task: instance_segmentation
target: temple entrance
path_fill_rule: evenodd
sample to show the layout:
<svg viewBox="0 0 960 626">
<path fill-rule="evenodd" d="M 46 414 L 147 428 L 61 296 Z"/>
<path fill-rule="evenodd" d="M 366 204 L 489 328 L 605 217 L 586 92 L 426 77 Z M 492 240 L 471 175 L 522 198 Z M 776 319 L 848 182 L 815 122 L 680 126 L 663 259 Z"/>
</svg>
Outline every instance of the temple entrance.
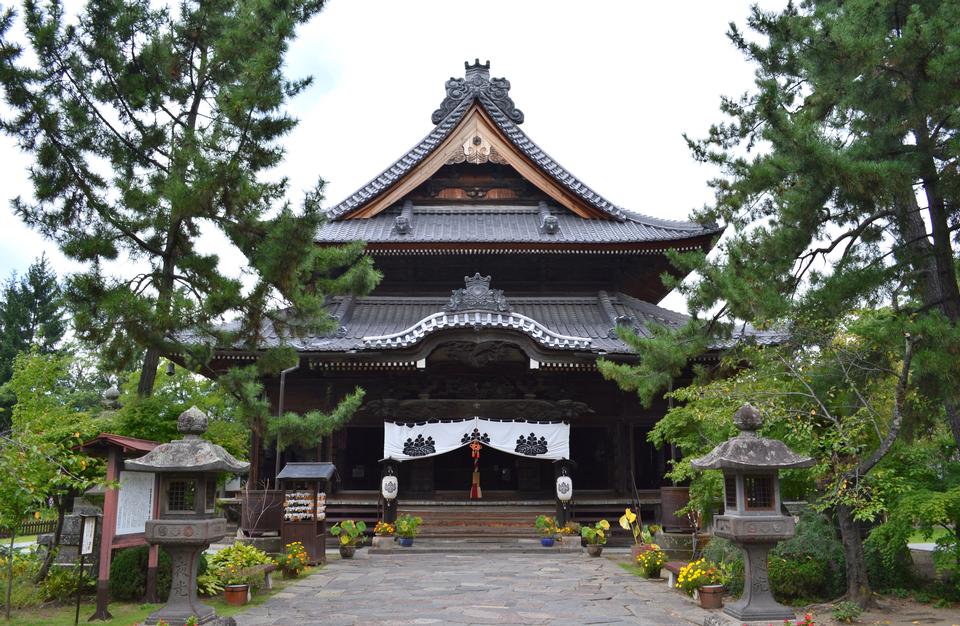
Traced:
<svg viewBox="0 0 960 626">
<path fill-rule="evenodd" d="M 468 418 L 456 420 L 409 423 L 384 422 L 383 458 L 397 461 L 401 494 L 440 494 L 457 499 L 488 499 L 504 495 L 550 493 L 553 477 L 552 461 L 569 458 L 569 425 L 563 422 L 548 422 Z M 479 477 L 480 498 L 471 497 L 475 468 Z"/>
</svg>

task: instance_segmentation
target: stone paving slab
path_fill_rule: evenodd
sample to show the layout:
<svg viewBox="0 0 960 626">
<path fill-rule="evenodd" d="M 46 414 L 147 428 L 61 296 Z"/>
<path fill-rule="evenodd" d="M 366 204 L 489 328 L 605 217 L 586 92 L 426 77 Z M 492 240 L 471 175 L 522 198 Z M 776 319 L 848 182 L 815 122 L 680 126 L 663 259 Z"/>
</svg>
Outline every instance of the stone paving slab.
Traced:
<svg viewBox="0 0 960 626">
<path fill-rule="evenodd" d="M 332 559 L 323 571 L 291 585 L 265 603 L 235 617 L 239 626 L 306 626 L 311 624 L 338 625 L 403 626 L 425 624 L 507 624 L 530 625 L 637 624 L 645 626 L 700 626 L 711 612 L 699 608 L 690 599 L 668 588 L 663 581 L 648 581 L 629 574 L 616 564 L 625 558 L 619 555 L 592 558 L 584 554 L 517 555 L 492 552 L 485 554 L 458 554 L 376 555 L 370 558 L 348 560 Z"/>
</svg>

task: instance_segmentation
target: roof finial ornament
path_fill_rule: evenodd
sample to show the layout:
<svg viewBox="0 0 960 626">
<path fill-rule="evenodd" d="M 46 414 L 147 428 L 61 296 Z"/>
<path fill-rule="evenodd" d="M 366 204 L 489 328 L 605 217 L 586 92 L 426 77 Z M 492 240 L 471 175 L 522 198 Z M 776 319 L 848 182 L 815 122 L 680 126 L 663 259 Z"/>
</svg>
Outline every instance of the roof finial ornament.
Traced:
<svg viewBox="0 0 960 626">
<path fill-rule="evenodd" d="M 762 425 L 762 416 L 759 410 L 747 402 L 733 416 L 734 425 L 741 431 L 741 436 L 756 436 L 756 432 Z"/>
<path fill-rule="evenodd" d="M 465 61 L 465 78 L 450 78 L 446 83 L 446 97 L 437 110 L 433 112 L 432 121 L 436 125 L 461 106 L 467 106 L 475 99 L 479 99 L 486 108 L 494 107 L 504 114 L 511 121 L 516 124 L 521 124 L 524 119 L 523 113 L 517 109 L 509 96 L 510 82 L 504 78 L 490 78 L 490 60 L 481 65 L 478 57 L 473 65 Z"/>
</svg>

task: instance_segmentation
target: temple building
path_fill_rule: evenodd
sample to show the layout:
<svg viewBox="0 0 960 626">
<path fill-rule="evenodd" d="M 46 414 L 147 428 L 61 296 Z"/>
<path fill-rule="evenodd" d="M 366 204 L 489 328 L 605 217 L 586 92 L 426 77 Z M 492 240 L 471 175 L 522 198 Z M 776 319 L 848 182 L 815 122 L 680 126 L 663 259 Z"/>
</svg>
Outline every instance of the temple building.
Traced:
<svg viewBox="0 0 960 626">
<path fill-rule="evenodd" d="M 663 402 L 645 409 L 636 398 L 600 376 L 595 365 L 599 357 L 629 361 L 635 357 L 615 332 L 622 325 L 643 335 L 651 324 L 680 325 L 686 316 L 655 306 L 667 293 L 659 275 L 674 271 L 666 256 L 669 250 L 710 250 L 721 232 L 719 227 L 649 217 L 614 204 L 563 167 L 521 130 L 524 115 L 511 100 L 509 80 L 491 77 L 489 63 L 465 64 L 465 76 L 446 81 L 446 95 L 432 115 L 433 130 L 409 151 L 328 212 L 329 218 L 316 235 L 317 246 L 332 246 L 361 239 L 385 278 L 370 296 L 331 298 L 329 311 L 340 321 L 337 332 L 293 342 L 301 357 L 299 369 L 285 376 L 285 410 L 328 409 L 358 385 L 367 391 L 363 406 L 346 427 L 328 437 L 318 449 L 288 449 L 285 461 L 334 461 L 340 477 L 337 497 L 375 503 L 380 491 L 383 458 L 396 459 L 400 503 L 422 500 L 469 501 L 475 461 L 483 501 L 553 501 L 555 475 L 552 459 L 568 458 L 576 463 L 572 481 L 581 507 L 595 501 L 616 509 L 635 501 L 656 503 L 671 450 L 656 450 L 647 440 L 647 433 L 667 409 Z M 261 482 L 273 478 L 273 451 L 260 449 Z M 251 354 L 221 350 L 220 365 L 243 363 Z M 278 379 L 265 381 L 275 403 L 279 393 Z M 481 443 L 479 459 L 472 458 L 469 442 Z"/>
</svg>

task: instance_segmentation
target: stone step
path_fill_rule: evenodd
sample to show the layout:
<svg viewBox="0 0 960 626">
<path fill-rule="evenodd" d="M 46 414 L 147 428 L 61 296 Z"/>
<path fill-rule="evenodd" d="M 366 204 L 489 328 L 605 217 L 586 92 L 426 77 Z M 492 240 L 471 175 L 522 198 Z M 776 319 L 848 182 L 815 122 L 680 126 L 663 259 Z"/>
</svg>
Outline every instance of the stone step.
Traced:
<svg viewBox="0 0 960 626">
<path fill-rule="evenodd" d="M 543 547 L 537 539 L 515 538 L 511 539 L 477 538 L 447 539 L 427 538 L 418 536 L 411 547 L 403 547 L 397 544 L 387 547 L 375 547 L 365 548 L 371 555 L 382 554 L 413 554 L 434 553 L 457 554 L 475 554 L 479 552 L 557 554 L 555 555 L 579 555 L 583 551 L 579 542 L 561 543 L 549 548 Z"/>
</svg>

